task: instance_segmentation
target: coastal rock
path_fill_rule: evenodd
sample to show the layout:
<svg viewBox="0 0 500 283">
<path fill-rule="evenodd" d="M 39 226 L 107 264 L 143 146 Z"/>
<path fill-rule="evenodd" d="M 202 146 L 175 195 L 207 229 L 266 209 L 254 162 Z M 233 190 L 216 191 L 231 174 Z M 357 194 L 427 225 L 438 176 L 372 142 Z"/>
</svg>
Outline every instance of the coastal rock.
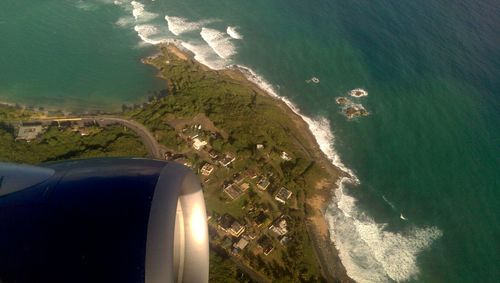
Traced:
<svg viewBox="0 0 500 283">
<path fill-rule="evenodd" d="M 365 90 L 360 88 L 356 88 L 356 89 L 351 90 L 349 93 L 350 96 L 360 98 L 358 97 L 363 97 L 368 96 L 368 92 Z"/>
<path fill-rule="evenodd" d="M 338 105 L 345 105 L 352 104 L 352 101 L 349 99 L 345 97 L 337 97 L 339 98 L 335 98 L 337 99 L 335 100 Z"/>
<path fill-rule="evenodd" d="M 352 105 L 343 109 L 343 113 L 350 119 L 361 116 L 365 116 L 369 115 L 369 113 L 362 105 L 358 104 L 353 104 L 355 105 Z"/>
</svg>

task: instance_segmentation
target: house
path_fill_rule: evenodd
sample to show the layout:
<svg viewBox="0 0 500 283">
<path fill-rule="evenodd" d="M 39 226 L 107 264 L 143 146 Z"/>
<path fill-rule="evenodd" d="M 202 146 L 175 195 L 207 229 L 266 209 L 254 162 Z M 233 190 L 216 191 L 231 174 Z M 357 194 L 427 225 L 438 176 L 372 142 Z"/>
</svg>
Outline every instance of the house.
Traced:
<svg viewBox="0 0 500 283">
<path fill-rule="evenodd" d="M 198 138 L 194 138 L 193 141 L 193 147 L 194 149 L 199 151 L 200 150 L 204 148 L 208 143 L 205 141 L 201 140 Z"/>
<path fill-rule="evenodd" d="M 289 155 L 289 154 L 283 151 L 281 157 L 282 159 L 286 161 L 290 161 L 292 159 Z"/>
<path fill-rule="evenodd" d="M 211 159 L 216 160 L 218 158 L 219 154 L 216 150 L 212 149 L 208 152 Z"/>
<path fill-rule="evenodd" d="M 233 183 L 224 187 L 223 191 L 233 200 L 234 200 L 240 197 L 244 192 L 239 186 Z"/>
<path fill-rule="evenodd" d="M 290 237 L 286 236 L 285 236 L 281 238 L 279 242 L 283 245 L 285 245 L 290 241 Z"/>
<path fill-rule="evenodd" d="M 234 221 L 231 226 L 229 230 L 229 232 L 232 236 L 237 237 L 241 236 L 241 234 L 245 231 L 245 227 L 240 224 L 239 222 L 235 221 Z"/>
<path fill-rule="evenodd" d="M 201 171 L 202 175 L 205 176 L 209 176 L 213 171 L 215 167 L 212 164 L 206 163 L 202 166 Z"/>
<path fill-rule="evenodd" d="M 241 190 L 244 192 L 245 192 L 250 188 L 250 184 L 248 183 L 244 183 L 240 185 Z"/>
<path fill-rule="evenodd" d="M 269 187 L 270 183 L 266 178 L 263 178 L 257 183 L 257 187 L 261 190 L 265 191 Z"/>
<path fill-rule="evenodd" d="M 258 176 L 257 171 L 256 171 L 252 169 L 249 169 L 244 172 L 244 176 L 248 178 L 254 180 L 252 179 L 256 179 Z"/>
<path fill-rule="evenodd" d="M 228 214 L 223 214 L 218 220 L 218 228 L 224 231 L 224 232 L 228 232 L 231 227 L 231 226 L 235 220 L 232 216 Z"/>
<path fill-rule="evenodd" d="M 226 153 L 224 157 L 221 159 L 219 161 L 220 164 L 225 167 L 229 166 L 232 162 L 234 162 L 236 158 L 232 154 L 228 153 Z"/>
<path fill-rule="evenodd" d="M 288 190 L 284 187 L 281 187 L 277 194 L 276 193 L 275 200 L 276 200 L 284 204 L 285 204 L 287 200 L 291 197 L 292 193 L 292 192 Z"/>
<path fill-rule="evenodd" d="M 40 134 L 43 132 L 43 128 L 41 124 L 37 124 L 39 125 L 24 125 L 20 126 L 16 139 L 17 140 L 24 140 L 29 141 L 34 139 Z"/>
<path fill-rule="evenodd" d="M 270 230 L 275 233 L 279 236 L 284 236 L 287 232 L 288 234 L 287 223 L 287 222 L 283 217 L 277 220 L 274 224 L 269 227 L 269 231 Z"/>
<path fill-rule="evenodd" d="M 254 219 L 255 224 L 257 227 L 261 227 L 268 219 L 268 217 L 262 210 Z"/>
<path fill-rule="evenodd" d="M 240 250 L 243 250 L 248 244 L 249 243 L 247 239 L 241 238 L 238 242 L 233 245 L 233 247 L 234 247 Z"/>
<path fill-rule="evenodd" d="M 266 256 L 270 254 L 274 248 L 273 243 L 272 245 L 272 240 L 268 237 L 264 235 L 257 241 L 258 245 L 262 248 L 263 251 Z"/>
<path fill-rule="evenodd" d="M 245 179 L 245 176 L 240 174 L 235 175 L 233 176 L 234 180 L 234 183 L 238 184 L 242 183 Z"/>
</svg>

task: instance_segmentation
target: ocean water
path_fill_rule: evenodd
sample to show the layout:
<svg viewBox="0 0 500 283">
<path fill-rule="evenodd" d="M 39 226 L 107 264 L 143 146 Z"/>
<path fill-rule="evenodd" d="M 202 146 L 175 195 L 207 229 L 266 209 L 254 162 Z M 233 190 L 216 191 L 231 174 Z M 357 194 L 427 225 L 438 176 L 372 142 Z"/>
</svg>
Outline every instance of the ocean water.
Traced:
<svg viewBox="0 0 500 283">
<path fill-rule="evenodd" d="M 496 0 L 425 1 L 257 0 L 253 1 L 147 0 L 132 1 L 78 0 L 2 1 L 0 13 L 0 100 L 86 109 L 117 107 L 123 103 L 141 101 L 148 92 L 161 89 L 164 83 L 154 78 L 154 70 L 140 63 L 140 58 L 154 52 L 154 44 L 173 40 L 195 54 L 195 59 L 215 69 L 237 64 L 248 68 L 249 77 L 273 94 L 278 95 L 303 115 L 324 151 L 334 163 L 350 173 L 351 177 L 343 179 L 327 213 L 331 233 L 349 275 L 359 282 L 498 282 L 500 275 L 500 48 L 500 4 Z M 334 100 L 356 88 L 366 89 L 368 96 L 351 100 L 364 106 L 371 115 L 348 120 Z M 310 81 L 313 76 L 321 80 L 317 84 Z"/>
</svg>

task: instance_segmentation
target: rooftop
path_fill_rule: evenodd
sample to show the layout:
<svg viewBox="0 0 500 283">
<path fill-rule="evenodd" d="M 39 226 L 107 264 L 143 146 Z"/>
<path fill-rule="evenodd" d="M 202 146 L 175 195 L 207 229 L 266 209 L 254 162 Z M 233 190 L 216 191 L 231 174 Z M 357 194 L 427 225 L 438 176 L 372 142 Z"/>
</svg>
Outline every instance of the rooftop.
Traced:
<svg viewBox="0 0 500 283">
<path fill-rule="evenodd" d="M 34 125 L 32 126 L 21 126 L 19 129 L 18 134 L 16 138 L 16 140 L 25 140 L 29 141 L 35 139 L 41 132 L 42 134 L 43 129 L 41 125 Z"/>
<path fill-rule="evenodd" d="M 284 204 L 285 204 L 287 200 L 291 197 L 292 193 L 292 192 L 288 190 L 284 187 L 281 187 L 277 194 L 276 193 L 275 199 L 280 202 Z"/>
</svg>

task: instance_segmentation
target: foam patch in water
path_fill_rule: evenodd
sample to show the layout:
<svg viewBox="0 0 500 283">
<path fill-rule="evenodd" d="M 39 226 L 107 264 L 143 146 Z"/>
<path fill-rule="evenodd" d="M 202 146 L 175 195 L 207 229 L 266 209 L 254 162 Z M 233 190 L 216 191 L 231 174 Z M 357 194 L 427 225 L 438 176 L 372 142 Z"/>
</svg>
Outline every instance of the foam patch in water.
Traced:
<svg viewBox="0 0 500 283">
<path fill-rule="evenodd" d="M 238 27 L 234 26 L 228 26 L 226 30 L 226 32 L 231 38 L 236 39 L 243 39 L 243 37 L 238 31 Z"/>
<path fill-rule="evenodd" d="M 168 27 L 171 33 L 177 36 L 178 36 L 184 33 L 199 30 L 205 25 L 215 22 L 217 20 L 211 19 L 209 19 L 196 22 L 190 21 L 188 19 L 180 17 L 172 16 L 167 16 L 169 15 L 165 16 L 165 20 L 167 21 Z"/>
<path fill-rule="evenodd" d="M 230 58 L 232 56 L 236 53 L 236 49 L 234 45 L 231 41 L 231 38 L 224 33 L 214 29 L 208 28 L 203 27 L 200 34 L 203 39 L 214 51 L 218 56 L 224 59 Z"/>
</svg>

